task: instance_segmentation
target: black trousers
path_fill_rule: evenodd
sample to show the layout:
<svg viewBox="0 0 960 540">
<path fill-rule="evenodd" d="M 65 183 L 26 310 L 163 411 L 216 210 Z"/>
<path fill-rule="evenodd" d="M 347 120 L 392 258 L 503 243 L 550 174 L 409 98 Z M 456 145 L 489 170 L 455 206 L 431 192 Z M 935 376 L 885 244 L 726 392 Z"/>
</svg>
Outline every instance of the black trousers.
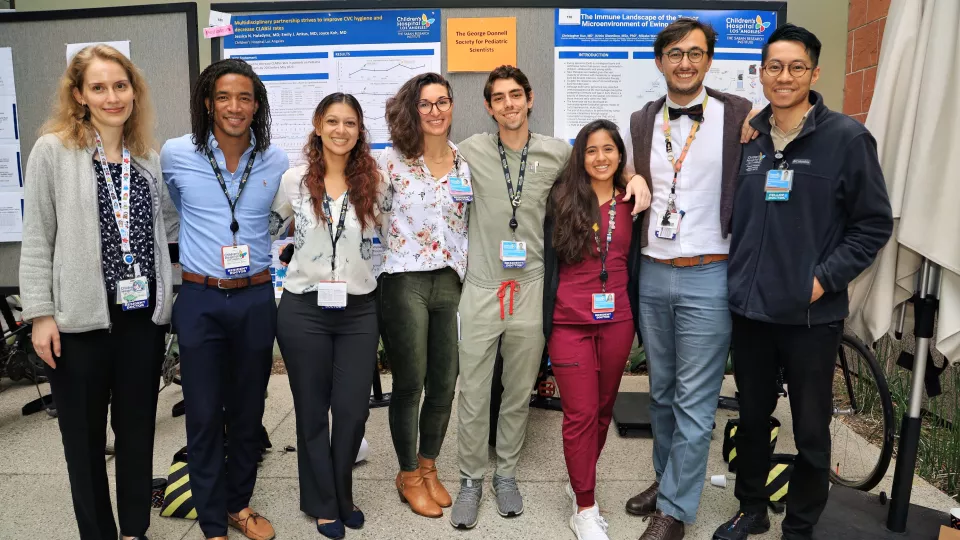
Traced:
<svg viewBox="0 0 960 540">
<path fill-rule="evenodd" d="M 119 305 L 111 305 L 109 309 L 113 329 L 72 334 L 61 333 L 61 357 L 55 358 L 57 369 L 46 368 L 56 406 L 80 538 L 84 540 L 116 540 L 118 533 L 111 505 L 105 459 L 107 415 L 109 405 L 115 441 L 116 482 L 120 532 L 128 536 L 140 536 L 146 532 L 150 523 L 152 466 L 157 399 L 162 362 L 165 328 L 152 323 L 153 307 L 124 312 Z"/>
<path fill-rule="evenodd" d="M 249 506 L 256 480 L 257 466 L 261 451 L 261 431 L 266 383 L 272 363 L 276 324 L 276 306 L 273 288 L 269 283 L 236 290 L 226 290 L 185 282 L 174 305 L 173 320 L 178 337 L 186 418 L 189 475 L 201 531 L 208 537 L 227 536 L 227 513 L 236 513 Z M 224 458 L 224 425 L 227 431 L 229 469 Z"/>
<path fill-rule="evenodd" d="M 743 511 L 764 512 L 769 497 L 764 487 L 770 471 L 769 418 L 777 404 L 776 376 L 781 365 L 785 370 L 785 381 L 788 387 L 795 441 L 798 453 L 786 501 L 786 515 L 782 527 L 785 540 L 810 539 L 828 498 L 831 443 L 829 428 L 832 414 L 832 383 L 838 349 L 843 330 L 843 321 L 809 327 L 764 323 L 733 315 L 732 342 L 735 377 L 739 392 L 740 422 L 736 438 L 738 468 L 735 492 Z"/>
<path fill-rule="evenodd" d="M 317 306 L 316 293 L 295 294 L 285 290 L 280 303 L 278 317 L 278 340 L 288 374 L 295 405 L 301 510 L 308 515 L 320 519 L 346 519 L 353 510 L 352 469 L 364 435 L 365 423 L 369 415 L 369 399 L 376 361 L 379 337 L 375 302 L 372 294 L 360 297 L 350 296 L 345 310 L 326 310 Z M 332 410 L 332 431 L 327 417 Z"/>
</svg>

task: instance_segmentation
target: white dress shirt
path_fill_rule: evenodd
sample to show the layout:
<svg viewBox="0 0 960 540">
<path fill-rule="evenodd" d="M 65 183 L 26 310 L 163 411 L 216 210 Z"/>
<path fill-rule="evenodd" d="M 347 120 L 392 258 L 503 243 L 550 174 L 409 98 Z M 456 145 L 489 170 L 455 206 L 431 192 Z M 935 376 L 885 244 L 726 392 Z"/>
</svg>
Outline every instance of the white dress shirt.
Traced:
<svg viewBox="0 0 960 540">
<path fill-rule="evenodd" d="M 676 184 L 676 205 L 678 210 L 684 212 L 676 239 L 672 240 L 657 238 L 655 232 L 666 209 L 673 179 L 674 169 L 667 155 L 663 127 L 663 108 L 657 113 L 653 129 L 650 162 L 653 189 L 652 194 L 650 226 L 648 230 L 648 243 L 640 253 L 658 259 L 671 259 L 681 257 L 729 253 L 730 239 L 721 237 L 720 204 L 722 181 L 722 156 L 724 104 L 717 99 L 709 99 L 706 104 L 704 119 L 686 156 Z M 685 115 L 670 122 L 671 138 L 675 159 L 679 158 L 694 122 Z M 707 96 L 705 87 L 686 107 L 702 103 Z M 667 97 L 664 107 L 681 107 Z"/>
<path fill-rule="evenodd" d="M 295 220 L 295 252 L 288 266 L 287 275 L 284 281 L 284 289 L 295 294 L 302 294 L 316 291 L 321 281 L 345 281 L 349 295 L 362 295 L 374 291 L 377 285 L 373 257 L 373 242 L 376 226 L 361 227 L 353 204 L 348 201 L 344 229 L 337 244 L 336 257 L 336 275 L 332 270 L 333 246 L 330 231 L 327 222 L 318 220 L 313 208 L 312 199 L 304 179 L 308 166 L 304 164 L 289 169 L 283 175 L 271 209 L 285 221 L 292 215 Z M 333 230 L 335 236 L 344 200 L 349 192 L 345 192 L 329 202 Z M 375 204 L 375 210 L 379 211 L 380 204 Z"/>
</svg>

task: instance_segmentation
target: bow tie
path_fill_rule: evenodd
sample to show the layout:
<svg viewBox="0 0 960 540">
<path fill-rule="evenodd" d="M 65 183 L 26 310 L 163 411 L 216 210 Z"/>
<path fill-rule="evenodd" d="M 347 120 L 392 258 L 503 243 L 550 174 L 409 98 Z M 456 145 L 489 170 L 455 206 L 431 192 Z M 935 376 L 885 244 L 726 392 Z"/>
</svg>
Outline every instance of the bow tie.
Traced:
<svg viewBox="0 0 960 540">
<path fill-rule="evenodd" d="M 677 108 L 669 107 L 668 110 L 670 120 L 676 120 L 685 115 L 689 117 L 693 121 L 702 123 L 704 121 L 703 110 L 703 104 L 698 104 L 687 108 Z"/>
</svg>

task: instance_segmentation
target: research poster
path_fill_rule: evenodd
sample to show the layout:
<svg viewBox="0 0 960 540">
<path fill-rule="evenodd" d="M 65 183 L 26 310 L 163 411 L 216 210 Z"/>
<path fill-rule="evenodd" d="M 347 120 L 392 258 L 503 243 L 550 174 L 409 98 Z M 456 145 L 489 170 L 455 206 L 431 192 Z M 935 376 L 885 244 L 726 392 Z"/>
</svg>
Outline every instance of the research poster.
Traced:
<svg viewBox="0 0 960 540">
<path fill-rule="evenodd" d="M 0 242 L 19 242 L 22 238 L 23 199 L 23 171 L 21 161 L 20 134 L 12 54 L 12 48 L 0 48 Z"/>
<path fill-rule="evenodd" d="M 555 13 L 555 87 L 554 136 L 572 141 L 583 125 L 598 118 L 615 121 L 626 138 L 630 114 L 666 94 L 665 82 L 655 63 L 653 46 L 657 33 L 679 17 L 691 17 L 709 23 L 718 34 L 712 66 L 705 79 L 705 85 L 717 90 L 741 96 L 759 106 L 766 105 L 759 79 L 762 46 L 777 26 L 777 12 L 771 11 L 716 10 L 608 9 L 557 9 Z"/>
<path fill-rule="evenodd" d="M 354 95 L 361 104 L 371 145 L 375 152 L 388 146 L 389 135 L 384 116 L 385 103 L 403 83 L 416 74 L 441 71 L 440 10 L 389 10 L 274 14 L 231 17 L 235 33 L 224 38 L 224 56 L 243 59 L 249 62 L 266 85 L 271 110 L 273 143 L 287 151 L 292 166 L 303 162 L 302 150 L 313 127 L 311 123 L 314 110 L 323 97 L 337 91 Z"/>
</svg>

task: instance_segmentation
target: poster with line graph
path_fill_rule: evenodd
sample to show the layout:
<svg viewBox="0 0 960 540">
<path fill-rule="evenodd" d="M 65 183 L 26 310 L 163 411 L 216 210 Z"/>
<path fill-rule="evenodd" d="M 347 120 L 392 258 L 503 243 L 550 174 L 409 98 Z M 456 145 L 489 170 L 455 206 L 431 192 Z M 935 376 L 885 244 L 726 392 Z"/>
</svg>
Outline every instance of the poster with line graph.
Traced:
<svg viewBox="0 0 960 540">
<path fill-rule="evenodd" d="M 286 151 L 292 165 L 303 162 L 302 149 L 312 128 L 312 117 L 317 104 L 332 91 L 355 95 L 363 108 L 364 120 L 374 152 L 389 146 L 389 135 L 384 116 L 385 103 L 406 80 L 419 73 L 441 71 L 440 10 L 397 10 L 301 13 L 237 16 L 233 17 L 234 35 L 224 38 L 224 57 L 244 59 L 249 62 L 265 84 L 271 109 L 273 143 Z"/>
</svg>

